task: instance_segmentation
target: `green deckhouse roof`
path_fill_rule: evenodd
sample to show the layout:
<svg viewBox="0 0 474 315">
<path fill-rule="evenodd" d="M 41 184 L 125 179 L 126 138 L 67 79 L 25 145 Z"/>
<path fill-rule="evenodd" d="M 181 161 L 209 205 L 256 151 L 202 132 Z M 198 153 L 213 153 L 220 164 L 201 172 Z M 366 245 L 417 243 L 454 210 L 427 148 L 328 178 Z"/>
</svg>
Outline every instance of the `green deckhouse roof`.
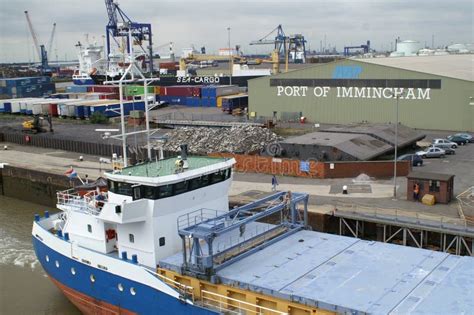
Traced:
<svg viewBox="0 0 474 315">
<path fill-rule="evenodd" d="M 126 175 L 144 177 L 156 177 L 163 176 L 172 175 L 176 173 L 176 169 L 175 162 L 177 158 L 170 158 L 166 159 L 153 162 L 145 163 L 127 167 L 122 170 L 121 174 Z M 187 158 L 187 160 L 189 167 L 186 171 L 193 170 L 223 162 L 227 160 L 224 158 L 219 158 L 199 156 L 193 156 Z"/>
</svg>

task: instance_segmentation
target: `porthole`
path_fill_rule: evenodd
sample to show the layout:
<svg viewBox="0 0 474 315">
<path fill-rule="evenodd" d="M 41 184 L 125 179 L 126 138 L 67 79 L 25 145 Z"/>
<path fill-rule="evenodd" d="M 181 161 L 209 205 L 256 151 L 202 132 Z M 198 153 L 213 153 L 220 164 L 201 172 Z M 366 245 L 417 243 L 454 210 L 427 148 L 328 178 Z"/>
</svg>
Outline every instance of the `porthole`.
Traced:
<svg viewBox="0 0 474 315">
<path fill-rule="evenodd" d="M 123 292 L 124 288 L 122 284 L 120 283 L 119 282 L 118 286 L 117 286 L 119 291 L 122 292 Z"/>
<path fill-rule="evenodd" d="M 96 280 L 94 275 L 92 273 L 90 276 L 90 280 L 93 284 L 95 281 Z"/>
<path fill-rule="evenodd" d="M 55 264 L 58 269 L 59 267 L 60 266 L 58 261 L 56 259 Z"/>
<path fill-rule="evenodd" d="M 50 262 L 48 261 L 50 260 L 48 255 L 47 254 L 45 258 L 46 262 Z"/>
<path fill-rule="evenodd" d="M 76 274 L 75 268 L 72 267 L 71 270 L 71 274 L 74 275 Z"/>
<path fill-rule="evenodd" d="M 130 290 L 131 295 L 136 295 L 136 291 L 134 287 L 131 287 Z"/>
</svg>

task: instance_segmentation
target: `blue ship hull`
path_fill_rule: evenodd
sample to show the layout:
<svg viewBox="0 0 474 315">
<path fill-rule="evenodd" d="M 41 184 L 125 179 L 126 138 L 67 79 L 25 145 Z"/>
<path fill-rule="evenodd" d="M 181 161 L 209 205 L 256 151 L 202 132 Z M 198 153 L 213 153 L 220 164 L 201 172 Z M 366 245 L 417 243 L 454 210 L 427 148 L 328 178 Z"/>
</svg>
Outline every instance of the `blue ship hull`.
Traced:
<svg viewBox="0 0 474 315">
<path fill-rule="evenodd" d="M 193 314 L 200 315 L 217 314 L 216 312 L 193 305 L 187 303 L 155 289 L 132 280 L 118 276 L 109 272 L 98 269 L 65 256 L 53 250 L 33 236 L 33 247 L 42 266 L 51 279 L 83 313 L 107 314 L 111 313 L 132 314 Z M 95 281 L 91 282 L 91 274 Z M 118 290 L 121 283 L 122 291 Z"/>
</svg>

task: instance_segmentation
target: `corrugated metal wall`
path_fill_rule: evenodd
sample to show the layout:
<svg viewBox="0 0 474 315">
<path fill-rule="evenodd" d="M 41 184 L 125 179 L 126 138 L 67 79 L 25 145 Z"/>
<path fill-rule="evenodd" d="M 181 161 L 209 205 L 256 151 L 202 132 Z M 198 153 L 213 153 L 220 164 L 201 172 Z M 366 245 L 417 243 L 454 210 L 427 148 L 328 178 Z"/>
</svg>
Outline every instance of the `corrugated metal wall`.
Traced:
<svg viewBox="0 0 474 315">
<path fill-rule="evenodd" d="M 272 78 L 319 79 L 328 79 L 337 78 L 338 72 L 336 67 L 345 66 L 360 68 L 359 79 L 414 79 L 441 80 L 441 89 L 430 89 L 430 100 L 399 100 L 399 122 L 413 128 L 428 129 L 474 131 L 474 106 L 470 105 L 471 99 L 474 95 L 474 86 L 472 82 L 383 66 L 350 60 L 344 60 L 337 62 L 314 66 L 304 69 L 281 74 Z M 275 110 L 279 118 L 281 112 L 301 112 L 312 122 L 341 124 L 365 121 L 375 123 L 387 123 L 395 121 L 396 99 L 337 98 L 334 86 L 326 98 L 313 96 L 313 88 L 308 88 L 307 96 L 277 96 L 277 87 L 270 87 L 270 77 L 249 80 L 249 112 L 256 112 L 258 116 L 272 116 Z"/>
</svg>

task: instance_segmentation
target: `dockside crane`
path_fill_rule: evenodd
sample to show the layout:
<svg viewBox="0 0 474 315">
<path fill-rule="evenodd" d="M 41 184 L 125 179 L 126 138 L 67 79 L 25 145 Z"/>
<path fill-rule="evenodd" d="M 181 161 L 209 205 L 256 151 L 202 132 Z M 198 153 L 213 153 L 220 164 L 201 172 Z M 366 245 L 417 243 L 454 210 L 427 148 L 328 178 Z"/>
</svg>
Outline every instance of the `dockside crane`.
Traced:
<svg viewBox="0 0 474 315">
<path fill-rule="evenodd" d="M 148 57 L 147 63 L 151 74 L 153 71 L 153 59 L 152 36 L 151 23 L 141 23 L 133 22 L 119 6 L 118 3 L 113 0 L 105 0 L 108 17 L 108 23 L 106 27 L 106 34 L 107 56 L 108 60 L 110 60 L 111 46 L 111 40 L 114 40 L 120 48 L 120 44 L 117 38 L 125 38 L 127 42 L 126 49 L 129 54 L 133 44 L 138 45 Z M 130 43 L 129 32 L 130 31 L 133 43 Z M 143 42 L 147 42 L 149 46 L 143 47 Z"/>
<path fill-rule="evenodd" d="M 285 34 L 283 30 L 281 23 L 274 29 L 269 33 L 260 39 L 250 42 L 250 45 L 274 45 L 274 49 L 271 54 L 272 58 L 271 58 L 274 63 L 273 70 L 274 75 L 279 72 L 279 63 L 280 63 L 279 59 L 282 55 L 285 59 L 285 71 L 288 71 L 288 59 L 287 42 L 288 38 Z M 276 33 L 275 39 L 268 39 L 271 35 Z"/>
<path fill-rule="evenodd" d="M 56 26 L 56 23 L 53 23 L 53 27 L 50 38 L 48 42 L 48 50 L 46 50 L 45 45 L 39 43 L 38 36 L 34 28 L 29 15 L 28 11 L 24 11 L 28 26 L 36 49 L 41 63 L 40 68 L 41 73 L 44 74 L 51 75 L 52 69 L 48 63 L 48 52 L 50 52 L 54 38 Z"/>
<path fill-rule="evenodd" d="M 281 24 L 280 24 L 268 34 L 260 39 L 250 42 L 250 45 L 274 45 L 274 49 L 272 53 L 272 63 L 275 59 L 275 54 L 277 54 L 280 58 L 284 58 L 285 62 L 285 71 L 288 71 L 288 64 L 290 57 L 294 63 L 304 63 L 306 59 L 306 46 L 305 48 L 306 40 L 302 34 L 286 35 L 283 29 Z M 275 37 L 273 39 L 269 38 L 275 33 Z"/>
<path fill-rule="evenodd" d="M 269 44 L 274 45 L 274 51 L 278 51 L 279 55 L 283 55 L 283 57 L 286 53 L 286 42 L 288 38 L 285 34 L 283 30 L 282 25 L 280 24 L 274 29 L 266 35 L 260 39 L 250 42 L 250 45 L 267 45 Z M 276 34 L 273 40 L 269 38 L 272 34 Z M 283 54 L 282 52 L 283 49 Z"/>
</svg>

